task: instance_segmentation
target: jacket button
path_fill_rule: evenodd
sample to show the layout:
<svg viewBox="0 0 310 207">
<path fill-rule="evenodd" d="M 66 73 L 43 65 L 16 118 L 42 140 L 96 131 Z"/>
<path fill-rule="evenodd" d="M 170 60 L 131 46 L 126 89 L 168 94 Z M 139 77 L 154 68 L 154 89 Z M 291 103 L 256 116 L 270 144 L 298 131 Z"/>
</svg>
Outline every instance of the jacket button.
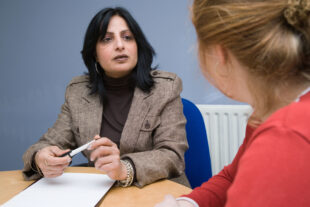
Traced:
<svg viewBox="0 0 310 207">
<path fill-rule="evenodd" d="M 150 128 L 150 122 L 149 124 L 148 119 L 145 124 L 145 128 L 148 129 Z"/>
</svg>

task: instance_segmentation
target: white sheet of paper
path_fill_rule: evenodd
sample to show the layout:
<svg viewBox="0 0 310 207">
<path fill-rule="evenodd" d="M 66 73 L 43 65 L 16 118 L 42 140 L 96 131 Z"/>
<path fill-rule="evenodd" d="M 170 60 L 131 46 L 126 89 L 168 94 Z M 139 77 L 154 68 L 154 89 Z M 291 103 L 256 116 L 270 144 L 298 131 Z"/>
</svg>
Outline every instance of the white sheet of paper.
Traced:
<svg viewBox="0 0 310 207">
<path fill-rule="evenodd" d="M 2 207 L 19 207 L 23 206 L 40 207 L 57 207 L 66 206 L 64 207 L 72 206 L 76 207 L 95 206 L 100 200 L 108 191 L 111 187 L 115 181 L 111 179 L 106 175 L 101 174 L 73 173 L 65 173 L 59 177 L 53 178 L 43 178 L 38 181 L 30 186 L 26 189 L 18 194 L 3 205 Z"/>
</svg>

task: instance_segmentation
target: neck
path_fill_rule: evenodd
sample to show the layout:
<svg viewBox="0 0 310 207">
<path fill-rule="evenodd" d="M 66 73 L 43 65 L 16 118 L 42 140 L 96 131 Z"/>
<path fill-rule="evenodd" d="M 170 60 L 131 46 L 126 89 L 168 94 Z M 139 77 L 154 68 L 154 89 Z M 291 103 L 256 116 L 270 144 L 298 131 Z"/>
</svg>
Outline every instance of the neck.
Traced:
<svg viewBox="0 0 310 207">
<path fill-rule="evenodd" d="M 111 77 L 105 74 L 103 74 L 103 81 L 104 85 L 107 90 L 118 90 L 127 89 L 131 90 L 135 86 L 135 82 L 134 79 L 131 74 L 125 75 L 127 76 L 123 76 L 119 78 L 117 78 Z"/>
<path fill-rule="evenodd" d="M 272 114 L 281 108 L 286 106 L 297 100 L 301 94 L 306 90 L 308 89 L 310 85 L 307 81 L 307 83 L 296 84 L 288 84 L 277 89 L 276 89 L 275 93 L 275 97 L 273 102 L 269 105 L 271 106 L 269 110 L 259 118 L 262 122 L 266 120 Z"/>
</svg>

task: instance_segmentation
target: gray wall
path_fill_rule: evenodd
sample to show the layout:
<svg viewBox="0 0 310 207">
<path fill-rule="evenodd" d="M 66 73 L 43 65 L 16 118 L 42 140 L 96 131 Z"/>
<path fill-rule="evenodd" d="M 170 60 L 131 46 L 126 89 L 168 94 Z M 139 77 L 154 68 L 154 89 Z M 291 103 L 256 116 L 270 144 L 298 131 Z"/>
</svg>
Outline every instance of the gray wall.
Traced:
<svg viewBox="0 0 310 207">
<path fill-rule="evenodd" d="M 86 71 L 81 58 L 80 52 L 85 31 L 89 22 L 95 13 L 105 6 L 123 6 L 129 10 L 142 28 L 146 36 L 157 52 L 155 64 L 159 64 L 160 69 L 176 73 L 182 78 L 184 89 L 181 95 L 197 104 L 229 104 L 236 103 L 224 97 L 216 90 L 208 85 L 199 71 L 196 55 L 196 38 L 194 29 L 191 24 L 189 10 L 190 2 L 186 0 L 90 0 L 54 0 L 50 1 L 34 0 L 0 0 L 0 68 L 1 72 L 0 81 L 0 170 L 14 170 L 23 168 L 22 155 L 27 148 L 39 139 L 42 134 L 46 132 L 47 128 L 52 126 L 57 117 L 64 99 L 65 86 L 74 76 L 79 75 Z M 82 158 L 75 158 L 74 162 L 79 162 Z"/>
</svg>

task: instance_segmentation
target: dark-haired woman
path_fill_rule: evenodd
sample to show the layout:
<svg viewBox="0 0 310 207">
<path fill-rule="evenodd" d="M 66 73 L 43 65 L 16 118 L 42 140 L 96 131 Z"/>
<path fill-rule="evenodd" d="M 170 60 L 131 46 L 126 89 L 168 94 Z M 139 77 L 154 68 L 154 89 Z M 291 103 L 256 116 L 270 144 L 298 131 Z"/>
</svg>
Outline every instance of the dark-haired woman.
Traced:
<svg viewBox="0 0 310 207">
<path fill-rule="evenodd" d="M 122 8 L 108 8 L 102 10 L 95 15 L 89 25 L 85 36 L 82 54 L 84 62 L 88 70 L 88 74 L 74 78 L 67 87 L 65 99 L 61 112 L 54 126 L 47 131 L 36 144 L 32 145 L 24 154 L 24 167 L 23 172 L 25 179 L 35 179 L 41 176 L 48 177 L 60 176 L 71 161 L 70 156 L 58 157 L 70 149 L 74 149 L 94 139 L 97 140 L 83 153 L 87 158 L 90 166 L 94 166 L 105 173 L 111 178 L 117 180 L 120 186 L 129 186 L 133 184 L 140 187 L 163 178 L 176 178 L 180 183 L 188 184 L 184 173 L 184 153 L 188 147 L 185 134 L 185 117 L 183 116 L 180 95 L 182 88 L 181 80 L 174 74 L 152 69 L 151 65 L 153 60 L 154 50 L 148 42 L 138 25 L 129 12 Z"/>
</svg>

